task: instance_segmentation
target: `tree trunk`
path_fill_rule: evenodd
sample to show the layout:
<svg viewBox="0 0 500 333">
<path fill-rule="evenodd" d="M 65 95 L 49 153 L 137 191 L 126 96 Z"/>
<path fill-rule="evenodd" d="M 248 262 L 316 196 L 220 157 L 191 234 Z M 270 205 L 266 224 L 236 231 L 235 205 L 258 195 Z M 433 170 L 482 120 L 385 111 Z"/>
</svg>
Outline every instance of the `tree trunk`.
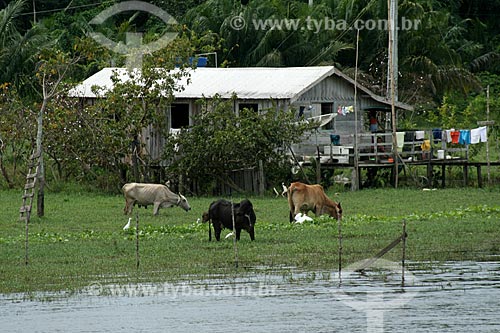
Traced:
<svg viewBox="0 0 500 333">
<path fill-rule="evenodd" d="M 40 155 L 39 160 L 40 165 L 39 168 L 39 174 L 38 179 L 39 185 L 37 199 L 37 214 L 40 218 L 44 216 L 44 196 L 45 180 L 44 173 L 45 175 L 44 166 L 44 162 L 43 155 Z"/>
<path fill-rule="evenodd" d="M 41 108 L 38 115 L 37 122 L 36 150 L 36 155 L 39 155 L 39 159 L 38 180 L 39 185 L 37 199 L 37 215 L 40 217 L 44 216 L 44 197 L 45 177 L 45 173 L 43 157 L 43 116 L 48 100 L 47 98 L 44 98 Z"/>
<path fill-rule="evenodd" d="M 3 154 L 4 144 L 1 138 L 0 139 L 0 170 L 6 181 L 10 189 L 13 188 L 13 184 L 11 181 L 3 163 Z"/>
<path fill-rule="evenodd" d="M 135 136 L 132 145 L 132 166 L 134 178 L 135 183 L 136 182 L 140 182 L 140 178 L 138 162 L 138 150 L 140 146 L 137 136 Z"/>
<path fill-rule="evenodd" d="M 0 155 L 0 170 L 7 183 L 9 189 L 11 189 L 15 186 L 14 185 L 10 179 L 6 169 L 3 163 L 3 159 L 1 153 Z"/>
</svg>

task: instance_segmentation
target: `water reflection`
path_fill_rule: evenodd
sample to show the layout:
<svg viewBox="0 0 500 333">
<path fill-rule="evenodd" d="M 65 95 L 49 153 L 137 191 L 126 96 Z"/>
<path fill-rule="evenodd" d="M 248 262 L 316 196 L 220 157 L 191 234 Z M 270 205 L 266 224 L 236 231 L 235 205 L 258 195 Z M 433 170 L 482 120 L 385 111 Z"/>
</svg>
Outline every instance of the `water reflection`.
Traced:
<svg viewBox="0 0 500 333">
<path fill-rule="evenodd" d="M 338 272 L 298 272 L 292 269 L 276 271 L 258 270 L 253 274 L 229 280 L 221 278 L 175 283 L 163 283 L 132 285 L 95 284 L 74 295 L 40 294 L 32 300 L 23 300 L 24 295 L 0 295 L 0 324 L 3 332 L 172 332 L 216 332 L 227 331 L 250 332 L 290 331 L 327 332 L 392 332 L 396 331 L 427 332 L 500 332 L 500 262 L 449 262 L 445 263 L 410 263 L 409 270 L 415 278 L 402 289 L 397 274 L 378 270 L 369 271 L 364 275 L 352 273 L 343 274 L 342 284 L 338 279 Z M 388 306 L 388 302 L 408 296 L 412 297 L 394 306 Z"/>
</svg>

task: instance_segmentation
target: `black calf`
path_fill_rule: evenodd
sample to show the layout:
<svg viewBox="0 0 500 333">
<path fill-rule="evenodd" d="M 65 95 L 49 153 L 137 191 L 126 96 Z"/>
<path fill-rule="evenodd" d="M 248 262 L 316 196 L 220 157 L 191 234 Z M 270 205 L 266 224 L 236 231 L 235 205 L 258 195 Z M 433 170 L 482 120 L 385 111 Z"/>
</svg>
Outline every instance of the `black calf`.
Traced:
<svg viewBox="0 0 500 333">
<path fill-rule="evenodd" d="M 220 241 L 221 230 L 225 228 L 233 230 L 233 223 L 231 209 L 231 202 L 223 199 L 220 199 L 210 204 L 209 211 L 203 214 L 203 222 L 208 221 L 213 224 L 216 240 Z M 238 203 L 233 205 L 236 234 L 236 239 L 240 240 L 241 229 L 246 230 L 250 235 L 251 241 L 255 240 L 254 231 L 254 225 L 256 221 L 256 216 L 252 204 L 247 198 Z M 211 228 L 209 224 L 209 241 L 211 241 Z"/>
</svg>

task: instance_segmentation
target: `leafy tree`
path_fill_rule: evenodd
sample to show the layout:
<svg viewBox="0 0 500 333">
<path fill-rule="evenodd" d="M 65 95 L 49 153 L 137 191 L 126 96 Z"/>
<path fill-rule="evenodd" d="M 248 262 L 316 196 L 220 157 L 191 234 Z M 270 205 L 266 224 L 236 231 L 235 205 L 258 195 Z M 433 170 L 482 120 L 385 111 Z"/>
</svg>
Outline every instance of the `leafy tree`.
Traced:
<svg viewBox="0 0 500 333">
<path fill-rule="evenodd" d="M 140 137 L 144 128 L 154 127 L 160 135 L 167 135 L 161 131 L 166 127 L 165 123 L 167 107 L 173 98 L 173 93 L 178 89 L 177 82 L 187 74 L 184 66 L 174 69 L 175 63 L 184 58 L 191 48 L 189 41 L 183 38 L 179 38 L 164 50 L 159 51 L 144 60 L 144 66 L 141 71 L 134 70 L 129 72 L 125 69 L 115 72 L 113 77 L 114 87 L 111 91 L 101 91 L 94 89 L 99 98 L 92 104 L 81 105 L 77 100 L 65 98 L 59 95 L 53 97 L 47 106 L 46 119 L 44 124 L 46 149 L 54 164 L 54 177 L 63 180 L 75 179 L 93 183 L 98 187 L 114 191 L 118 189 L 121 182 L 132 180 L 125 175 L 132 166 L 133 179 L 137 181 L 148 181 L 145 166 L 159 163 L 147 155 L 141 155 Z M 121 80 L 123 74 L 128 74 L 129 80 Z M 130 163 L 133 159 L 138 163 Z M 137 141 L 137 146 L 131 145 Z"/>
<path fill-rule="evenodd" d="M 49 52 L 49 56 L 39 62 L 38 70 L 36 75 L 40 82 L 42 94 L 42 101 L 38 112 L 37 119 L 36 148 L 36 154 L 40 155 L 39 160 L 39 166 L 37 178 L 39 183 L 37 206 L 37 212 L 38 216 L 44 216 L 44 199 L 45 177 L 45 167 L 43 150 L 43 126 L 44 120 L 47 107 L 53 97 L 61 93 L 60 85 L 64 78 L 69 72 L 73 64 L 78 59 L 70 59 L 67 54 L 57 51 Z"/>
<path fill-rule="evenodd" d="M 14 86 L 7 83 L 0 84 L 0 172 L 6 183 L 9 188 L 14 188 L 16 184 L 20 181 L 23 170 L 20 170 L 23 165 L 23 157 L 31 153 L 30 149 L 31 145 L 30 138 L 34 137 L 34 134 L 36 130 L 34 122 L 28 121 L 34 118 L 34 113 L 23 104 Z"/>
<path fill-rule="evenodd" d="M 238 191 L 243 191 L 231 180 L 231 174 L 234 170 L 249 169 L 257 169 L 259 161 L 263 162 L 264 170 L 278 169 L 283 166 L 289 170 L 290 165 L 286 154 L 287 148 L 290 144 L 299 142 L 306 130 L 311 126 L 305 122 L 298 122 L 293 112 L 285 112 L 276 108 L 257 113 L 253 110 L 245 109 L 235 113 L 233 109 L 234 99 L 225 100 L 217 98 L 202 100 L 202 111 L 194 116 L 193 125 L 188 129 L 184 129 L 176 136 L 170 136 L 165 157 L 169 159 L 168 173 L 175 175 L 180 175 L 198 185 L 200 192 L 206 193 L 214 190 L 216 182 L 225 184 Z"/>
<path fill-rule="evenodd" d="M 487 106 L 486 87 L 480 91 L 466 96 L 456 92 L 451 92 L 445 95 L 442 102 L 435 112 L 430 113 L 428 118 L 429 122 L 428 126 L 442 126 L 446 128 L 472 128 L 477 127 L 477 121 L 486 120 L 486 110 Z M 498 82 L 500 76 L 488 73 L 484 73 L 479 77 L 486 86 L 490 85 L 490 98 L 489 102 L 490 112 L 489 118 L 497 123 L 500 121 L 500 100 L 498 92 L 500 88 Z"/>
</svg>

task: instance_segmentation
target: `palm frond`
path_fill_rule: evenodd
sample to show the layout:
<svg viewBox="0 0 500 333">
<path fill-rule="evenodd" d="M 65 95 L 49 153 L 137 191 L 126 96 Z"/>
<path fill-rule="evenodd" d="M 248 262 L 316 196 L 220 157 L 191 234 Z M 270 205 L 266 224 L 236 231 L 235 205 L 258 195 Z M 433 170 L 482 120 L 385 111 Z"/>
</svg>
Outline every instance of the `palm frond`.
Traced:
<svg viewBox="0 0 500 333">
<path fill-rule="evenodd" d="M 492 51 L 484 54 L 472 60 L 469 65 L 469 68 L 471 72 L 477 72 L 482 71 L 488 68 L 489 67 L 499 63 L 500 57 L 500 53 Z"/>
<path fill-rule="evenodd" d="M 19 16 L 23 9 L 25 4 L 25 0 L 16 0 L 16 1 L 9 3 L 6 8 L 2 9 L 0 12 L 0 46 L 4 47 L 14 39 L 20 34 L 15 25 L 14 20 Z"/>
</svg>

